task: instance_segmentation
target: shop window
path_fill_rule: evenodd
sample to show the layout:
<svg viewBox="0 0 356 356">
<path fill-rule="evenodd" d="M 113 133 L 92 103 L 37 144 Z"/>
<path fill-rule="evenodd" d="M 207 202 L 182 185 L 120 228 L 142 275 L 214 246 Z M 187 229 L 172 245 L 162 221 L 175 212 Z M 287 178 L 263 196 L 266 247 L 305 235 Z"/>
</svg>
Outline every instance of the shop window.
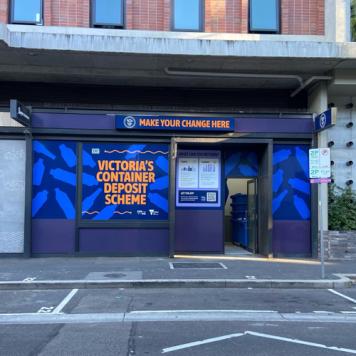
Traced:
<svg viewBox="0 0 356 356">
<path fill-rule="evenodd" d="M 92 0 L 92 27 L 111 28 L 124 28 L 124 0 Z"/>
<path fill-rule="evenodd" d="M 173 17 L 173 30 L 182 31 L 202 31 L 202 0 L 174 0 Z"/>
<path fill-rule="evenodd" d="M 105 221 L 136 220 L 168 220 L 169 164 L 169 149 L 167 144 L 121 143 L 97 143 L 84 143 L 82 147 L 82 165 L 81 188 L 82 206 L 81 216 L 82 220 Z"/>
<path fill-rule="evenodd" d="M 33 196 L 32 203 L 32 219 L 48 219 L 52 220 L 56 219 L 75 220 L 76 178 L 77 157 L 76 154 L 76 143 L 71 141 L 33 140 L 33 172 L 32 176 L 33 180 L 32 192 Z"/>
<path fill-rule="evenodd" d="M 42 13 L 43 7 L 42 0 L 13 0 L 11 4 L 11 23 L 22 24 L 35 24 L 39 25 L 42 24 L 42 17 L 43 19 Z"/>
<path fill-rule="evenodd" d="M 266 33 L 279 33 L 279 0 L 250 0 L 249 7 L 249 32 Z"/>
</svg>

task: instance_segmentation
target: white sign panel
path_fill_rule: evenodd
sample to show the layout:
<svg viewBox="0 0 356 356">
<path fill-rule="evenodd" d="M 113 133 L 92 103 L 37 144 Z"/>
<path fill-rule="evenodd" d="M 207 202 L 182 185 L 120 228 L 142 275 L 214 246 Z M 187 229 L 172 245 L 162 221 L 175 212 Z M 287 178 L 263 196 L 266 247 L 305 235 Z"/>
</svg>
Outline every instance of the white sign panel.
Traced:
<svg viewBox="0 0 356 356">
<path fill-rule="evenodd" d="M 320 148 L 318 149 L 309 149 L 309 176 L 311 179 L 324 178 L 331 178 L 330 155 L 330 148 Z"/>
<path fill-rule="evenodd" d="M 220 151 L 210 150 L 178 150 L 176 186 L 176 207 L 197 207 L 212 208 L 220 207 L 221 203 L 221 155 Z"/>
<path fill-rule="evenodd" d="M 178 184 L 179 188 L 198 188 L 199 181 L 198 170 L 199 162 L 198 158 L 187 158 L 183 157 L 178 159 Z"/>
<path fill-rule="evenodd" d="M 200 158 L 199 161 L 199 188 L 216 189 L 219 187 L 219 159 L 213 158 Z"/>
</svg>

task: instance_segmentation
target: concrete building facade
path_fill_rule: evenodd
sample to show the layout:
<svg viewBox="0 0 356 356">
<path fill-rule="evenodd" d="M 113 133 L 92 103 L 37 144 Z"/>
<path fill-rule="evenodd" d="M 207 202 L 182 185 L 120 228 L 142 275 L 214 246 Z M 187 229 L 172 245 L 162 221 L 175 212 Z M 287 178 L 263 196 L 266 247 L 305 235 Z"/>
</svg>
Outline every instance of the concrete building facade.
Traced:
<svg viewBox="0 0 356 356">
<path fill-rule="evenodd" d="M 107 20 L 94 0 L 33 1 L 34 17 L 22 13 L 22 1 L 0 0 L 0 147 L 2 151 L 0 192 L 8 198 L 0 206 L 0 253 L 32 255 L 133 255 L 189 253 L 224 253 L 224 241 L 234 240 L 233 211 L 225 214 L 232 192 L 250 196 L 246 229 L 252 241 L 241 245 L 252 251 L 270 256 L 316 256 L 318 242 L 317 189 L 307 181 L 305 156 L 309 147 L 325 147 L 333 141 L 332 154 L 334 179 L 338 185 L 353 184 L 355 173 L 352 163 L 355 147 L 349 143 L 354 141 L 353 100 L 356 81 L 356 45 L 350 42 L 349 16 L 351 3 L 346 0 L 267 1 L 270 7 L 264 9 L 266 2 L 255 0 L 220 0 L 192 1 L 196 7 L 184 12 L 184 0 L 129 0 L 116 2 L 118 15 Z M 147 155 L 146 161 L 157 162 L 157 182 L 151 182 L 148 195 L 133 210 L 125 199 L 126 209 L 103 214 L 111 206 L 100 205 L 101 192 L 110 187 L 88 178 L 99 173 L 89 170 L 110 159 L 99 156 L 104 151 L 135 151 L 138 156 L 121 158 L 140 162 L 140 155 L 160 154 L 156 161 Z M 210 168 L 219 170 L 215 183 L 207 178 L 201 183 L 178 172 L 181 164 L 197 165 L 198 171 L 205 156 Z M 339 108 L 339 118 L 335 127 L 316 136 L 313 130 L 313 116 L 328 109 L 333 104 Z M 32 109 L 32 125 L 28 128 L 16 123 L 9 115 L 9 99 L 17 99 Z M 163 127 L 142 129 L 129 125 L 151 118 L 151 123 L 191 121 L 182 132 L 175 126 L 166 131 Z M 323 187 L 321 193 L 324 209 L 323 230 L 327 230 L 327 188 Z M 263 10 L 272 17 L 271 21 L 263 22 L 258 15 Z M 204 129 L 192 130 L 193 125 L 205 125 Z M 246 189 L 236 190 L 240 183 L 246 185 Z M 201 204 L 193 207 L 192 198 Z"/>
</svg>

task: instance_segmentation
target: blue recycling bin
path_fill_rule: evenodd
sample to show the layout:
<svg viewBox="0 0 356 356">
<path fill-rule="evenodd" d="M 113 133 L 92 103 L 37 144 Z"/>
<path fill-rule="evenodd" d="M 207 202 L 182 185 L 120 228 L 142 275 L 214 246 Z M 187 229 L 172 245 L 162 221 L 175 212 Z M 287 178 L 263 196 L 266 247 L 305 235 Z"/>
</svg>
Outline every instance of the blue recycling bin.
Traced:
<svg viewBox="0 0 356 356">
<path fill-rule="evenodd" d="M 248 241 L 247 218 L 247 196 L 239 193 L 231 196 L 232 203 L 231 204 L 232 209 L 231 213 L 232 233 L 232 242 L 246 248 L 248 245 Z"/>
</svg>

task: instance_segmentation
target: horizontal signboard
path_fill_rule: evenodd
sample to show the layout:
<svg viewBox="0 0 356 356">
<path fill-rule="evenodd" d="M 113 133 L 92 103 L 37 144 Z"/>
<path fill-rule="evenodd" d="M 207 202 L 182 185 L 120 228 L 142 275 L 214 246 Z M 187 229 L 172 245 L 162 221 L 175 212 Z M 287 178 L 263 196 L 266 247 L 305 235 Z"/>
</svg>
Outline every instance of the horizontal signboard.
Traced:
<svg viewBox="0 0 356 356">
<path fill-rule="evenodd" d="M 177 116 L 162 116 L 140 115 L 117 115 L 115 121 L 116 125 L 116 129 L 131 130 L 160 130 L 183 131 L 215 131 L 230 132 L 234 131 L 235 126 L 235 122 L 234 118 L 201 117 Z"/>
</svg>

